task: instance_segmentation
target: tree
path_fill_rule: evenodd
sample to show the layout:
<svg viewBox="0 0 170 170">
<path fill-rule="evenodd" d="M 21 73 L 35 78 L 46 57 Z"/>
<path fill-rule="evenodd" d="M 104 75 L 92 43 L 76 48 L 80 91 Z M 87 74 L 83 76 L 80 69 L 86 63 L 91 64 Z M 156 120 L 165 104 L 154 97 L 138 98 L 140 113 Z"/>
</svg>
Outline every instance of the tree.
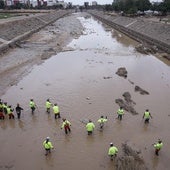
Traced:
<svg viewBox="0 0 170 170">
<path fill-rule="evenodd" d="M 167 15 L 167 13 L 168 9 L 165 2 L 161 2 L 163 3 L 160 3 L 159 7 L 159 11 L 163 12 L 162 13 L 162 15 Z"/>
<path fill-rule="evenodd" d="M 105 10 L 108 11 L 113 11 L 113 6 L 111 5 L 105 5 Z"/>
<path fill-rule="evenodd" d="M 153 3 L 151 6 L 151 10 L 155 11 L 159 11 L 159 3 Z"/>
<path fill-rule="evenodd" d="M 4 9 L 5 5 L 3 0 L 0 0 L 0 9 Z"/>
<path fill-rule="evenodd" d="M 144 12 L 145 10 L 149 10 L 151 8 L 151 4 L 149 0 L 137 0 L 136 3 L 136 5 L 137 9 Z"/>
<path fill-rule="evenodd" d="M 163 5 L 164 3 L 164 7 L 166 8 L 166 10 L 170 12 L 170 0 L 164 0 Z"/>
</svg>

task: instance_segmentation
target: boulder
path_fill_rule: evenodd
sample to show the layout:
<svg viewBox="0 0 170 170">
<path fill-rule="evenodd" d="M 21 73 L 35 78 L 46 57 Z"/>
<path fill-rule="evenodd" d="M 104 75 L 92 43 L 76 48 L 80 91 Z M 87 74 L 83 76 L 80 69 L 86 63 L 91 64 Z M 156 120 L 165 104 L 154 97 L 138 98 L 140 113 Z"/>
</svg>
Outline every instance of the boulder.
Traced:
<svg viewBox="0 0 170 170">
<path fill-rule="evenodd" d="M 118 75 L 122 77 L 127 78 L 127 73 L 128 73 L 125 67 L 122 67 L 118 68 L 118 69 L 116 73 Z"/>
</svg>

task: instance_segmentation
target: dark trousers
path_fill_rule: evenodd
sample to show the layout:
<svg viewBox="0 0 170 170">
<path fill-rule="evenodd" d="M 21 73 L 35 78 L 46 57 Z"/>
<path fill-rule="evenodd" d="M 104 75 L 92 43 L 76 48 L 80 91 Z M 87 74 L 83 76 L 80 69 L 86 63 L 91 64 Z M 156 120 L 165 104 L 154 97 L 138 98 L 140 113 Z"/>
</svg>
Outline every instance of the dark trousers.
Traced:
<svg viewBox="0 0 170 170">
<path fill-rule="evenodd" d="M 3 110 L 6 115 L 7 113 L 7 108 L 4 108 Z"/>
<path fill-rule="evenodd" d="M 35 109 L 35 107 L 31 107 L 32 115 L 34 113 Z"/>
<path fill-rule="evenodd" d="M 121 120 L 122 120 L 122 115 L 118 114 L 118 119 Z"/>
<path fill-rule="evenodd" d="M 55 112 L 55 119 L 60 118 L 60 113 L 58 113 L 56 114 Z"/>
<path fill-rule="evenodd" d="M 158 157 L 160 149 L 155 149 L 155 153 Z"/>
<path fill-rule="evenodd" d="M 20 119 L 21 113 L 22 112 L 17 112 L 17 118 Z"/>
<path fill-rule="evenodd" d="M 116 154 L 112 155 L 110 155 L 110 159 L 112 160 L 118 155 Z"/>
<path fill-rule="evenodd" d="M 15 118 L 13 114 L 14 113 L 10 113 L 9 115 L 9 119 L 14 119 Z"/>
<path fill-rule="evenodd" d="M 47 156 L 50 152 L 51 154 L 51 149 L 45 149 L 46 151 L 45 155 Z"/>
<path fill-rule="evenodd" d="M 92 134 L 92 131 L 87 131 L 89 136 L 90 135 Z"/>
<path fill-rule="evenodd" d="M 100 123 L 100 129 L 103 129 L 104 123 Z"/>
<path fill-rule="evenodd" d="M 65 131 L 65 134 L 67 134 L 69 130 L 70 133 L 71 131 L 69 124 L 68 126 L 66 126 L 64 127 Z"/>
<path fill-rule="evenodd" d="M 149 118 L 146 118 L 145 121 L 145 123 L 149 123 Z"/>
<path fill-rule="evenodd" d="M 49 113 L 50 113 L 50 108 L 47 108 L 46 112 Z"/>
<path fill-rule="evenodd" d="M 3 114 L 4 113 L 0 113 L 0 119 L 3 119 L 4 121 L 5 117 Z"/>
</svg>

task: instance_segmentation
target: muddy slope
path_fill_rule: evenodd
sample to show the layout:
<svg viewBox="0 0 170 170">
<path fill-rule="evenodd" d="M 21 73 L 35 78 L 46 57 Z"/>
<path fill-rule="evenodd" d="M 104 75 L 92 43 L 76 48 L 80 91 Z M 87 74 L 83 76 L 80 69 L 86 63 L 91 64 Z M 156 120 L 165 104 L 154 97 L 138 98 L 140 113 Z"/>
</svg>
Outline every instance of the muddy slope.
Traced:
<svg viewBox="0 0 170 170">
<path fill-rule="evenodd" d="M 72 38 L 76 38 L 80 36 L 82 33 L 83 27 L 73 14 L 64 18 L 62 18 L 58 20 L 54 23 L 46 27 L 40 31 L 32 35 L 31 37 L 20 42 L 19 46 L 14 48 L 9 49 L 6 53 L 1 55 L 0 60 L 0 74 L 1 78 L 0 95 L 2 95 L 6 90 L 10 86 L 12 86 L 17 83 L 20 78 L 21 80 L 23 76 L 28 73 L 33 65 L 39 64 L 43 62 L 43 60 L 44 60 L 61 51 L 62 51 L 66 43 L 70 42 Z"/>
<path fill-rule="evenodd" d="M 142 19 L 125 17 L 119 16 L 112 16 L 108 15 L 101 11 L 89 11 L 90 13 L 99 19 L 116 29 L 139 41 L 142 42 L 146 42 L 152 45 L 154 45 L 163 50 L 166 52 L 170 53 L 170 39 L 167 37 L 169 37 L 170 29 L 170 25 L 157 22 L 154 22 Z"/>
</svg>

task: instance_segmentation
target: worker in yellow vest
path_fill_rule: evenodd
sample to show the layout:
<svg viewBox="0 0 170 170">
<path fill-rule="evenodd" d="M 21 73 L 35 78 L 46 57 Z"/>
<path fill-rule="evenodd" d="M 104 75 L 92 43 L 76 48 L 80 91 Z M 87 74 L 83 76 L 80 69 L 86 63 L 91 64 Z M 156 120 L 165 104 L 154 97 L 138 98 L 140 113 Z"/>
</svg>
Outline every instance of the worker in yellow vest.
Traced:
<svg viewBox="0 0 170 170">
<path fill-rule="evenodd" d="M 7 113 L 9 117 L 9 119 L 14 119 L 15 117 L 13 113 L 14 110 L 13 110 L 11 106 L 7 106 Z"/>
<path fill-rule="evenodd" d="M 148 109 L 147 108 L 143 115 L 143 119 L 145 119 L 145 123 L 149 123 L 150 118 L 152 118 L 152 116 Z"/>
<path fill-rule="evenodd" d="M 0 111 L 3 112 L 3 102 L 0 101 Z"/>
<path fill-rule="evenodd" d="M 120 120 L 122 120 L 123 114 L 124 116 L 124 111 L 122 107 L 120 107 L 117 112 L 118 117 L 116 117 Z"/>
<path fill-rule="evenodd" d="M 89 121 L 86 125 L 86 129 L 88 133 L 88 135 L 91 135 L 95 127 L 94 123 L 90 120 Z"/>
<path fill-rule="evenodd" d="M 53 107 L 53 111 L 54 113 L 55 119 L 60 118 L 60 112 L 59 107 L 56 102 Z"/>
<path fill-rule="evenodd" d="M 65 133 L 66 134 L 69 132 L 71 132 L 70 125 L 71 127 L 71 123 L 67 120 L 64 118 L 63 117 L 63 122 L 61 128 L 62 130 L 64 127 Z"/>
<path fill-rule="evenodd" d="M 154 144 L 155 152 L 155 153 L 158 157 L 159 154 L 159 151 L 162 149 L 163 145 L 162 141 L 159 139 L 157 143 Z"/>
<path fill-rule="evenodd" d="M 50 138 L 48 136 L 44 142 L 43 141 L 43 146 L 46 152 L 45 155 L 46 157 L 50 152 L 51 154 L 51 149 L 53 149 L 54 148 L 51 142 L 50 143 Z"/>
<path fill-rule="evenodd" d="M 104 123 L 107 122 L 107 115 L 105 119 L 104 116 L 101 116 L 100 120 L 99 118 L 97 122 L 99 123 L 100 127 L 100 129 L 103 129 Z"/>
<path fill-rule="evenodd" d="M 46 112 L 49 113 L 50 113 L 50 109 L 52 105 L 52 104 L 48 98 L 46 101 Z"/>
<path fill-rule="evenodd" d="M 32 112 L 33 115 L 36 107 L 36 105 L 33 99 L 30 99 L 29 105 Z"/>
<path fill-rule="evenodd" d="M 4 102 L 3 105 L 3 112 L 6 116 L 7 112 L 7 105 L 8 107 L 7 102 Z"/>
<path fill-rule="evenodd" d="M 110 147 L 108 152 L 108 156 L 109 155 L 111 160 L 113 160 L 113 158 L 117 156 L 118 150 L 119 149 L 112 144 L 114 143 L 110 143 Z"/>
</svg>

